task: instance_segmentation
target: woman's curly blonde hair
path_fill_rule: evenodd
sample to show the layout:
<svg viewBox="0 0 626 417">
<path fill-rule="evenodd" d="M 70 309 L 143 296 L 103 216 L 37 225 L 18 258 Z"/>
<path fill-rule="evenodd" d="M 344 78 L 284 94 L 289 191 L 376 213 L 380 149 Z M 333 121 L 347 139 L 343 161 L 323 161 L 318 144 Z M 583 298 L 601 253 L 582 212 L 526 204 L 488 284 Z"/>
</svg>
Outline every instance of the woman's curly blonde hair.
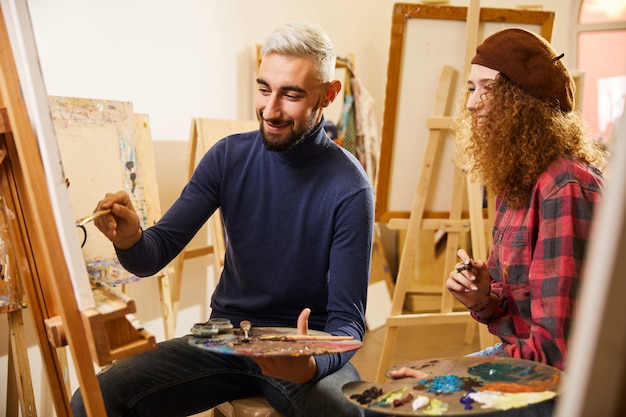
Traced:
<svg viewBox="0 0 626 417">
<path fill-rule="evenodd" d="M 456 137 L 455 164 L 465 170 L 472 180 L 481 182 L 490 191 L 503 196 L 511 207 L 520 207 L 528 201 L 530 192 L 538 177 L 553 161 L 567 154 L 584 160 L 602 171 L 606 165 L 606 153 L 602 148 L 588 139 L 588 127 L 577 111 L 562 112 L 559 107 L 529 95 L 500 73 L 488 88 L 487 97 L 482 97 L 483 103 L 489 99 L 489 113 L 481 119 L 481 126 L 477 127 L 477 121 L 466 107 L 468 92 L 464 96 L 459 103 L 459 109 L 454 121 L 454 132 Z"/>
</svg>

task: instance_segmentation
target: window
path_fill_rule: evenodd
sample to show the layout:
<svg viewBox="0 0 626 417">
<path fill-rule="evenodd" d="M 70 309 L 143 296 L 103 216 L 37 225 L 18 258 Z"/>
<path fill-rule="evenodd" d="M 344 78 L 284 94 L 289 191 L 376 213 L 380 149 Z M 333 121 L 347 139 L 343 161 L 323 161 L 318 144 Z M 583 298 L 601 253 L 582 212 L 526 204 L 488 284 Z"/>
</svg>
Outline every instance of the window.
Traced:
<svg viewBox="0 0 626 417">
<path fill-rule="evenodd" d="M 614 126 L 622 114 L 626 97 L 626 0 L 581 0 L 578 16 L 577 26 L 577 67 L 583 77 L 583 85 L 580 109 L 584 117 L 590 124 L 594 137 L 598 140 L 610 146 Z"/>
</svg>

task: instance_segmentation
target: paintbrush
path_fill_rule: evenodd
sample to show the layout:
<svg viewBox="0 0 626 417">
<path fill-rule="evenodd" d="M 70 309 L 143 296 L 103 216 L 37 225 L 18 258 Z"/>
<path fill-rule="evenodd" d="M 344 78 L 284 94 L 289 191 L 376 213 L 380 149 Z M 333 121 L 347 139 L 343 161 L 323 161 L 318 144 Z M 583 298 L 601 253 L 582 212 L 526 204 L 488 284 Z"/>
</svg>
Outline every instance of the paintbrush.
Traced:
<svg viewBox="0 0 626 417">
<path fill-rule="evenodd" d="M 240 322 L 240 328 L 243 332 L 244 333 L 242 341 L 248 343 L 252 340 L 250 338 L 251 322 L 247 320 L 244 320 Z"/>
<path fill-rule="evenodd" d="M 259 340 L 282 341 L 325 341 L 348 340 L 354 340 L 354 338 L 350 336 L 319 335 L 284 335 L 279 334 L 275 335 L 265 335 L 259 336 Z"/>
<path fill-rule="evenodd" d="M 455 267 L 455 272 L 457 272 L 458 273 L 463 271 L 466 270 L 469 272 L 471 272 L 473 268 L 472 261 L 471 259 L 466 262 L 461 259 L 461 261 L 462 265 L 456 268 Z"/>
<path fill-rule="evenodd" d="M 76 221 L 76 226 L 83 226 L 93 220 L 99 217 L 107 214 L 111 212 L 111 209 L 106 209 L 104 210 L 100 210 L 92 213 L 92 214 L 82 218 Z"/>
</svg>

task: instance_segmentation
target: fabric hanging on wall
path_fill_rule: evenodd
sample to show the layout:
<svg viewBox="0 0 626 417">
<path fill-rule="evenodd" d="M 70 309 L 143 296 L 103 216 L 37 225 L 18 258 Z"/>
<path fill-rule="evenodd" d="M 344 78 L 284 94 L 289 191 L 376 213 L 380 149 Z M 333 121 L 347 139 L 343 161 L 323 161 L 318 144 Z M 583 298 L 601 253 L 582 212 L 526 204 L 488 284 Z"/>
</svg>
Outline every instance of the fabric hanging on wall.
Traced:
<svg viewBox="0 0 626 417">
<path fill-rule="evenodd" d="M 357 157 L 363 166 L 372 184 L 374 184 L 378 159 L 380 142 L 379 137 L 378 130 L 373 111 L 373 98 L 354 74 L 351 68 L 348 68 L 350 76 L 350 84 L 346 90 L 343 107 L 342 116 L 338 124 L 339 136 L 341 138 L 342 146 Z"/>
<path fill-rule="evenodd" d="M 374 184 L 379 153 L 379 148 L 380 144 L 379 133 L 373 109 L 374 100 L 357 77 L 351 76 L 351 83 L 354 101 L 356 120 L 357 146 L 357 155 L 364 165 L 370 181 Z"/>
<path fill-rule="evenodd" d="M 340 136 L 342 139 L 342 146 L 351 153 L 359 158 L 359 159 L 363 165 L 364 161 L 360 159 L 357 150 L 357 133 L 354 101 L 353 96 L 346 94 L 344 98 L 342 117 L 340 124 Z"/>
</svg>

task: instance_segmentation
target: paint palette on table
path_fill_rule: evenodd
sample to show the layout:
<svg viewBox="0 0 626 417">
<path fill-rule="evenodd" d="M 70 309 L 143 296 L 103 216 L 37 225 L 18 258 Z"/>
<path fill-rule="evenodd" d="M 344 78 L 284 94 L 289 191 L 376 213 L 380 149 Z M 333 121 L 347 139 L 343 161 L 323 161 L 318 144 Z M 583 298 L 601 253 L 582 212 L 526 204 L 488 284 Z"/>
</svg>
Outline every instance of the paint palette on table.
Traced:
<svg viewBox="0 0 626 417">
<path fill-rule="evenodd" d="M 333 336 L 324 332 L 310 330 L 308 335 L 297 335 L 297 329 L 281 327 L 254 327 L 249 330 L 247 339 L 242 329 L 234 329 L 205 337 L 194 335 L 188 337 L 189 344 L 205 350 L 225 354 L 266 357 L 271 356 L 288 356 L 319 355 L 339 353 L 355 350 L 362 346 L 362 342 L 351 337 Z"/>
<path fill-rule="evenodd" d="M 406 367 L 423 372 L 419 378 L 403 378 L 380 384 L 372 382 L 358 381 L 344 385 L 343 394 L 352 403 L 362 408 L 378 412 L 400 416 L 429 415 L 461 415 L 486 414 L 513 408 L 524 407 L 554 398 L 562 390 L 563 380 L 562 372 L 553 367 L 533 361 L 501 357 L 458 357 L 423 360 L 402 364 L 392 367 L 388 371 Z"/>
</svg>

